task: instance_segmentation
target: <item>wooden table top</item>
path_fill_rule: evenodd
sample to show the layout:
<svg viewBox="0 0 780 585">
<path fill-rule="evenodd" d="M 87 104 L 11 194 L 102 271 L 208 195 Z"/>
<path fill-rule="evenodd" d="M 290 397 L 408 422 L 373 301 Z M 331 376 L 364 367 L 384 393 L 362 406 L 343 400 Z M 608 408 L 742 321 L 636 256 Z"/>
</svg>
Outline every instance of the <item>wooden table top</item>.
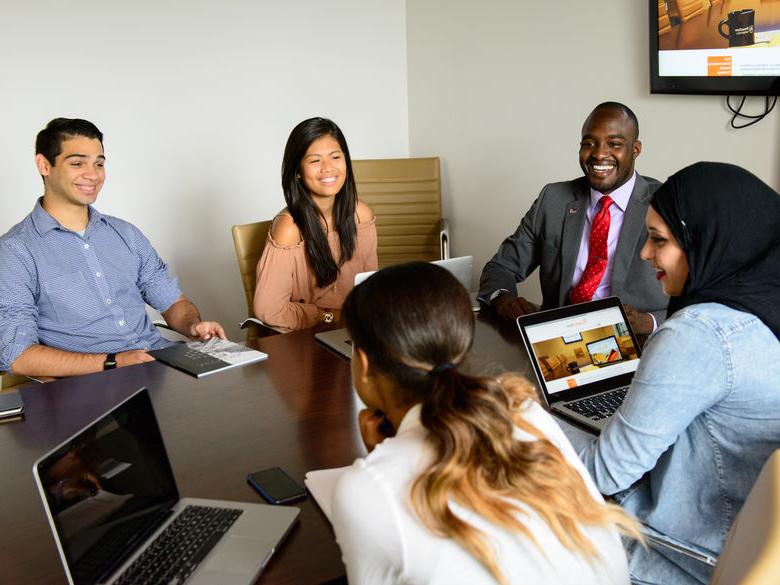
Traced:
<svg viewBox="0 0 780 585">
<path fill-rule="evenodd" d="M 315 342 L 311 330 L 259 339 L 254 344 L 270 355 L 268 360 L 197 379 L 156 362 L 22 388 L 26 417 L 0 425 L 0 461 L 4 462 L 0 479 L 0 527 L 0 564 L 5 585 L 67 583 L 32 475 L 32 465 L 37 458 L 141 387 L 148 387 L 182 496 L 260 502 L 260 498 L 245 482 L 246 473 L 278 465 L 301 483 L 308 470 L 344 466 L 365 454 L 356 421 L 358 405 L 350 383 L 349 362 Z M 311 497 L 297 504 L 301 510 L 299 520 L 259 578 L 259 584 L 297 584 L 344 582 L 345 569 L 329 523 Z M 490 370 L 511 369 L 530 374 L 528 359 L 513 323 L 495 325 L 481 316 L 478 320 L 472 362 Z"/>
</svg>

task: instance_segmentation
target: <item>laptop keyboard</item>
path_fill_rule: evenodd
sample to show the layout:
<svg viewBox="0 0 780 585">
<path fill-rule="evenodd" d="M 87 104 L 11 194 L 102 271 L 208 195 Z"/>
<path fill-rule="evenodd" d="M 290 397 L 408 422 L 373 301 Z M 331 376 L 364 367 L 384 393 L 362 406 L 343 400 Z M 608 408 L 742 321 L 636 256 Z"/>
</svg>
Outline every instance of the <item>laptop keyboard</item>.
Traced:
<svg viewBox="0 0 780 585">
<path fill-rule="evenodd" d="M 169 510 L 158 510 L 153 512 L 129 518 L 111 527 L 75 564 L 73 568 L 73 575 L 76 583 L 101 583 L 101 577 L 105 577 L 121 565 L 132 552 L 132 547 L 147 538 L 170 514 Z"/>
<path fill-rule="evenodd" d="M 628 387 L 622 387 L 611 391 L 596 395 L 569 403 L 562 406 L 590 419 L 596 421 L 605 419 L 615 413 L 625 399 Z"/>
<path fill-rule="evenodd" d="M 177 585 L 185 582 L 197 566 L 213 548 L 224 534 L 243 512 L 239 509 L 220 508 L 190 505 L 184 508 L 182 512 L 147 548 L 122 574 L 114 584 L 119 585 Z"/>
</svg>

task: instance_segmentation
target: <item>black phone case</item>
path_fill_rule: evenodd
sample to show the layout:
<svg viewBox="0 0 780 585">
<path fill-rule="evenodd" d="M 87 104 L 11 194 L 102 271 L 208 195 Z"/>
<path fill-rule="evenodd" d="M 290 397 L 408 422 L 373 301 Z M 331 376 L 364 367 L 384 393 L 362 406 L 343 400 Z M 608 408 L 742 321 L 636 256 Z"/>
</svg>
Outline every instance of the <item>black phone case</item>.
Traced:
<svg viewBox="0 0 780 585">
<path fill-rule="evenodd" d="M 275 467 L 248 474 L 246 479 L 250 486 L 262 496 L 267 501 L 272 504 L 284 504 L 296 501 L 305 498 L 307 493 L 305 488 L 287 474 L 284 470 L 279 467 Z M 276 498 L 270 494 L 267 488 L 256 480 L 253 476 L 258 473 L 265 472 L 275 470 L 291 484 L 297 487 L 299 491 L 281 498 Z"/>
</svg>

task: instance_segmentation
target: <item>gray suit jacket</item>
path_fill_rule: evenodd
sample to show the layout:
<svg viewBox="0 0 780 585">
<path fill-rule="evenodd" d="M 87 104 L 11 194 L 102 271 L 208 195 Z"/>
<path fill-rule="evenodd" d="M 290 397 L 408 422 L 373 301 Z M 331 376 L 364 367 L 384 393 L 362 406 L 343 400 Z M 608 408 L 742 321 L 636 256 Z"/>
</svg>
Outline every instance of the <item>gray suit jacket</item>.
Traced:
<svg viewBox="0 0 780 585">
<path fill-rule="evenodd" d="M 568 304 L 571 285 L 586 219 L 586 213 L 590 195 L 590 189 L 585 176 L 571 181 L 547 184 L 521 222 L 515 233 L 503 242 L 495 255 L 484 267 L 480 281 L 480 299 L 486 299 L 497 289 L 506 289 L 514 293 L 516 283 L 521 282 L 539 266 L 544 310 Z M 630 304 L 640 311 L 653 313 L 659 325 L 665 318 L 668 299 L 663 293 L 652 266 L 638 257 L 647 237 L 645 218 L 651 195 L 661 186 L 657 180 L 638 175 L 625 213 L 614 259 L 612 278 L 612 294 L 618 296 L 624 304 Z"/>
</svg>

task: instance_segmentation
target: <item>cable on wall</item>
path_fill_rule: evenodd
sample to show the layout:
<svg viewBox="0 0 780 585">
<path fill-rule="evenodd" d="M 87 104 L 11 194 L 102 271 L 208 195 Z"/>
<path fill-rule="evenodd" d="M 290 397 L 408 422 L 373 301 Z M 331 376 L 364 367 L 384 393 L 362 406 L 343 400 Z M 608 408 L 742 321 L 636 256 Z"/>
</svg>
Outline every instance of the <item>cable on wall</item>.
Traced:
<svg viewBox="0 0 780 585">
<path fill-rule="evenodd" d="M 730 121 L 731 127 L 735 129 L 742 129 L 757 123 L 767 116 L 775 106 L 777 100 L 777 96 L 765 96 L 765 109 L 763 113 L 756 115 L 745 114 L 741 112 L 747 97 L 742 95 L 736 108 L 731 103 L 731 96 L 726 96 L 726 105 L 733 115 Z M 745 119 L 750 121 L 740 124 L 736 123 L 737 119 Z M 770 97 L 773 99 L 770 106 Z"/>
</svg>

